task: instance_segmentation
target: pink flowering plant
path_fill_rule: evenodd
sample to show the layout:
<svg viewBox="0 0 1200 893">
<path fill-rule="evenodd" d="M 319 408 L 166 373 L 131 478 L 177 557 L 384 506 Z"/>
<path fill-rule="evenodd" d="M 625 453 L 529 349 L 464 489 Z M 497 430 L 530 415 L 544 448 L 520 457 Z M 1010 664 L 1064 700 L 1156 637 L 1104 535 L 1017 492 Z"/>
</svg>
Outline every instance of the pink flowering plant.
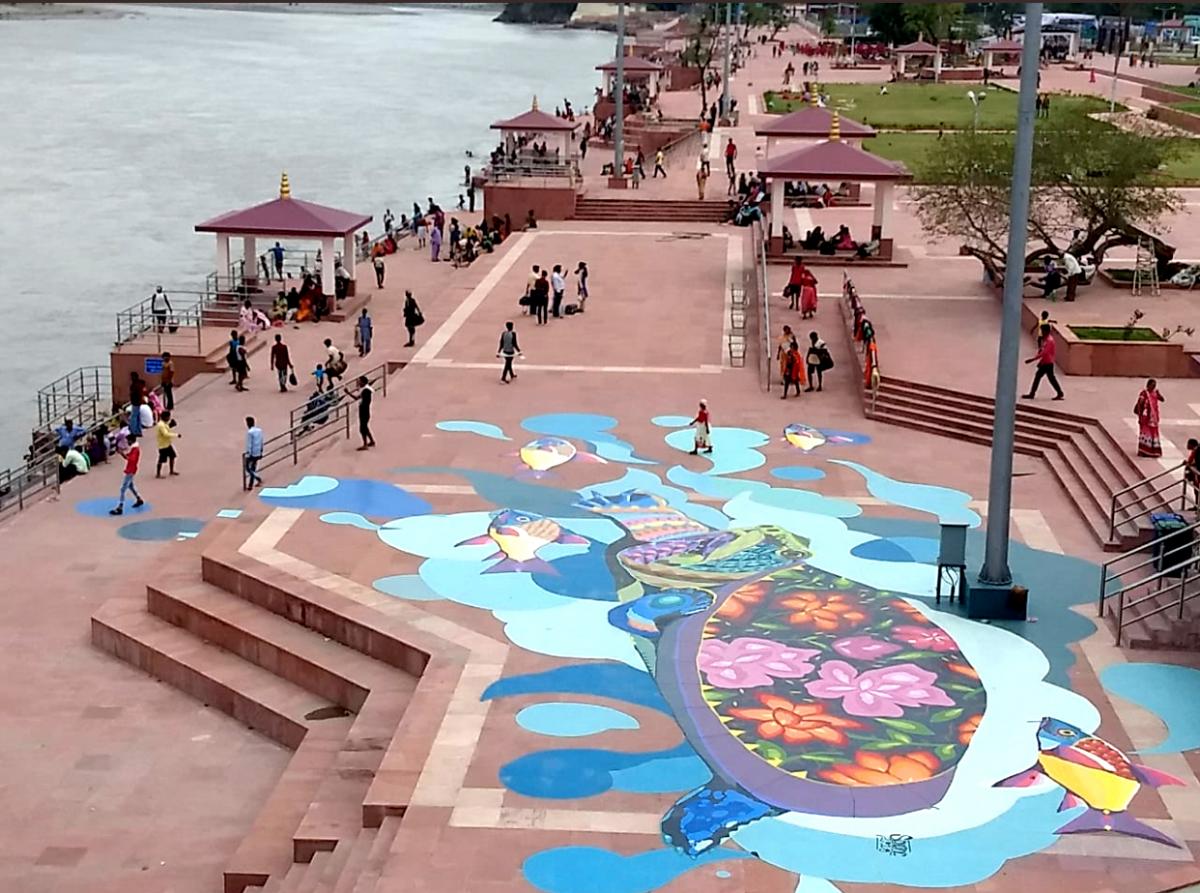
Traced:
<svg viewBox="0 0 1200 893">
<path fill-rule="evenodd" d="M 703 698 L 744 745 L 786 772 L 805 772 L 809 778 L 827 780 L 829 767 L 852 764 L 861 753 L 878 752 L 887 758 L 933 754 L 939 772 L 951 771 L 968 747 L 958 730 L 965 717 L 981 715 L 986 707 L 986 691 L 953 637 L 930 620 L 918 603 L 808 567 L 799 567 L 772 574 L 761 598 L 716 610 L 706 623 L 697 658 Z"/>
</svg>

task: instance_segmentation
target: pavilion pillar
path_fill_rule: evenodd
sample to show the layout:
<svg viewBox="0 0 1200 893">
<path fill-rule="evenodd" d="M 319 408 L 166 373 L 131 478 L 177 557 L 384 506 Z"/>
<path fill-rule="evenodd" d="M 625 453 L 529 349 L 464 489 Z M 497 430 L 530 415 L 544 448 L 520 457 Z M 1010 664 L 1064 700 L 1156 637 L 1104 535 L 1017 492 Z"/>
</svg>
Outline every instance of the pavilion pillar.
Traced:
<svg viewBox="0 0 1200 893">
<path fill-rule="evenodd" d="M 322 250 L 321 279 L 322 293 L 331 299 L 331 307 L 335 294 L 335 242 L 332 236 L 321 238 Z"/>
<path fill-rule="evenodd" d="M 785 193 L 785 180 L 779 178 L 771 179 L 770 210 L 768 237 L 768 252 L 773 256 L 783 254 L 783 224 L 786 206 Z"/>
<path fill-rule="evenodd" d="M 243 236 L 243 277 L 246 284 L 257 284 L 258 280 L 257 276 L 258 266 L 256 251 L 256 239 L 252 236 Z"/>
<path fill-rule="evenodd" d="M 895 188 L 893 182 L 881 181 L 875 184 L 871 238 L 882 240 L 884 233 L 890 230 L 890 222 Z"/>
<path fill-rule="evenodd" d="M 347 284 L 347 297 L 354 296 L 356 292 L 356 279 L 357 255 L 356 232 L 349 232 L 343 236 L 343 265 L 349 274 L 349 280 Z"/>
<path fill-rule="evenodd" d="M 940 51 L 934 54 L 934 79 L 935 83 L 939 83 L 942 69 L 942 55 Z"/>
<path fill-rule="evenodd" d="M 767 159 L 771 157 L 776 142 L 775 138 L 768 136 L 766 139 L 766 148 L 765 150 Z"/>
<path fill-rule="evenodd" d="M 993 51 L 987 50 L 984 55 L 984 68 L 990 71 L 993 67 L 994 57 Z"/>
<path fill-rule="evenodd" d="M 906 68 L 907 56 L 904 54 L 898 54 L 897 61 L 897 68 L 898 76 L 901 77 L 905 76 L 906 72 Z"/>
<path fill-rule="evenodd" d="M 218 293 L 223 288 L 228 289 L 231 285 L 229 280 L 230 250 L 229 236 L 219 232 L 216 236 L 216 275 L 217 279 L 216 286 Z"/>
</svg>

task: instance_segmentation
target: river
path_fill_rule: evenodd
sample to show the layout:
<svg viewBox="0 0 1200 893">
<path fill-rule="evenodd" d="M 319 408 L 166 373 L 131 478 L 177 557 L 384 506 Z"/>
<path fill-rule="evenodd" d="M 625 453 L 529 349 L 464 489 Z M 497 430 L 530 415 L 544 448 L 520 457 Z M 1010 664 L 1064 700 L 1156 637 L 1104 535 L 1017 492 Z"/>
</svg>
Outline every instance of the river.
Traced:
<svg viewBox="0 0 1200 893">
<path fill-rule="evenodd" d="M 446 208 L 456 203 L 465 162 L 479 168 L 495 141 L 488 125 L 526 110 L 534 94 L 549 111 L 566 96 L 578 110 L 590 104 L 599 64 L 613 55 L 611 34 L 494 24 L 495 10 L 397 8 L 393 14 L 263 12 L 140 6 L 131 18 L 0 21 L 0 107 L 7 110 L 0 160 L 0 279 L 9 335 L 0 363 L 0 468 L 15 463 L 26 448 L 36 416 L 35 389 L 80 365 L 107 364 L 118 311 L 148 296 L 156 286 L 196 291 L 214 265 L 213 238 L 192 230 L 203 219 L 273 198 L 285 169 L 296 197 L 376 215 L 370 231 L 377 233 L 385 206 L 398 215 L 431 194 Z"/>
</svg>

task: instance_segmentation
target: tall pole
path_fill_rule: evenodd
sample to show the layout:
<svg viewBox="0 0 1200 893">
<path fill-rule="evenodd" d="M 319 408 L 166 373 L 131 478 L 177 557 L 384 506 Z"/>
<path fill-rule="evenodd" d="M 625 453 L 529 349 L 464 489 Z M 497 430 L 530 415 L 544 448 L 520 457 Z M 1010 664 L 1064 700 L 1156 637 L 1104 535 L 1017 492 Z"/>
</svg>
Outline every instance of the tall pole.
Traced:
<svg viewBox="0 0 1200 893">
<path fill-rule="evenodd" d="M 624 109 L 624 65 L 625 49 L 624 45 L 625 35 L 625 3 L 621 1 L 618 5 L 618 21 L 616 61 L 614 145 L 614 154 L 613 177 L 622 177 L 624 162 L 623 127 Z"/>
<path fill-rule="evenodd" d="M 731 40 L 732 4 L 727 2 L 724 32 L 724 41 L 723 86 L 721 98 L 721 115 L 724 119 L 729 113 L 729 85 L 731 70 L 732 41 Z"/>
<path fill-rule="evenodd" d="M 1006 585 L 1012 582 L 1008 561 L 1017 380 L 1022 322 L 1022 297 L 1029 212 L 1036 98 L 1038 90 L 1043 3 L 1026 3 L 1018 114 L 1013 167 L 1009 233 L 1003 295 L 1002 324 L 997 365 L 994 426 L 992 442 L 985 560 L 979 576 L 984 584 Z"/>
<path fill-rule="evenodd" d="M 1110 113 L 1115 112 L 1118 82 L 1118 71 L 1121 59 L 1126 48 L 1126 39 L 1128 31 L 1128 18 L 1122 20 L 1121 28 L 1113 42 L 1114 52 L 1114 62 L 1110 96 Z"/>
</svg>

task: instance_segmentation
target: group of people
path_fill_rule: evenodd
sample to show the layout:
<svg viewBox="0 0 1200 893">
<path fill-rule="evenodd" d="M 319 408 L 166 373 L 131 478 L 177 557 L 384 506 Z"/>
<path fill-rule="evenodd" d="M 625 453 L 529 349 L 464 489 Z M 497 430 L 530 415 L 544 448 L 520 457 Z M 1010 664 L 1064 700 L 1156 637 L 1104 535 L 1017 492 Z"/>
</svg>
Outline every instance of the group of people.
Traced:
<svg viewBox="0 0 1200 893">
<path fill-rule="evenodd" d="M 581 260 L 574 271 L 576 279 L 577 303 L 564 304 L 564 298 L 567 287 L 565 269 L 561 263 L 548 269 L 534 263 L 525 290 L 518 303 L 523 308 L 523 312 L 536 317 L 538 326 L 547 324 L 549 317 L 560 318 L 565 315 L 584 312 L 589 294 L 588 285 L 589 270 L 586 262 Z"/>
<path fill-rule="evenodd" d="M 781 399 L 786 399 L 791 388 L 795 388 L 795 395 L 799 397 L 802 385 L 807 385 L 804 390 L 808 392 L 823 390 L 823 374 L 835 366 L 827 346 L 816 331 L 809 332 L 809 342 L 803 354 L 797 337 L 790 326 L 785 325 L 778 341 L 776 356 L 784 389 Z"/>
</svg>

